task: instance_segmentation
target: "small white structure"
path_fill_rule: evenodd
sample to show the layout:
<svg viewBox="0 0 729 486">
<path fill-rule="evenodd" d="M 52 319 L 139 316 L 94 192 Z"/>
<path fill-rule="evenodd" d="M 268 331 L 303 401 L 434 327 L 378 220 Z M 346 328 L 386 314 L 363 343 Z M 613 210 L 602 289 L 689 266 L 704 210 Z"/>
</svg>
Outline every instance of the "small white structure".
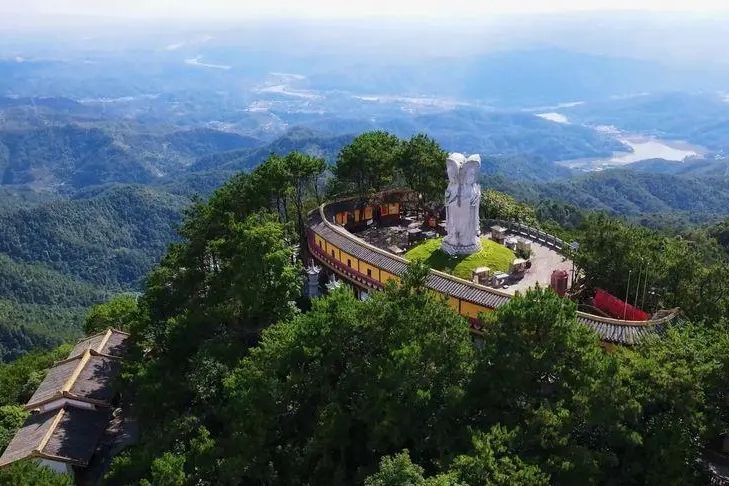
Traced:
<svg viewBox="0 0 729 486">
<path fill-rule="evenodd" d="M 344 284 L 339 280 L 337 279 L 335 275 L 331 274 L 329 280 L 326 285 L 325 285 L 328 292 L 331 292 L 341 287 Z"/>
<path fill-rule="evenodd" d="M 443 239 L 442 250 L 449 255 L 467 255 L 481 250 L 479 212 L 481 194 L 480 185 L 478 181 L 481 163 L 480 157 L 477 153 L 467 158 L 461 153 L 451 153 L 446 162 L 449 181 L 445 194 L 447 236 Z"/>
<path fill-rule="evenodd" d="M 493 273 L 489 267 L 478 267 L 472 271 L 472 282 L 479 284 L 486 285 L 490 283 L 493 277 Z"/>
<path fill-rule="evenodd" d="M 519 238 L 518 237 L 515 250 L 521 255 L 527 256 L 527 257 L 531 255 L 531 242 L 522 238 Z"/>
<path fill-rule="evenodd" d="M 321 267 L 320 267 L 312 262 L 305 270 L 306 275 L 307 285 L 305 291 L 307 297 L 312 298 L 318 297 L 320 294 L 319 278 L 320 280 Z"/>
<path fill-rule="evenodd" d="M 490 227 L 491 233 L 491 239 L 496 242 L 503 244 L 507 244 L 506 240 L 508 240 L 507 235 L 507 229 L 497 225 Z"/>
</svg>

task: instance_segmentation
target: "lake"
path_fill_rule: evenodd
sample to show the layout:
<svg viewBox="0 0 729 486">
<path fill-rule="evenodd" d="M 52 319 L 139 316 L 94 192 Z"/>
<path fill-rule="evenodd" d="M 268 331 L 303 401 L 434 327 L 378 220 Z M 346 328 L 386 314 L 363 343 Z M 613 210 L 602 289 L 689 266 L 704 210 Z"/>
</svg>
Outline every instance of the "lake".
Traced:
<svg viewBox="0 0 729 486">
<path fill-rule="evenodd" d="M 632 148 L 633 152 L 615 152 L 612 156 L 604 158 L 593 158 L 559 161 L 558 164 L 571 168 L 592 171 L 628 165 L 640 161 L 650 159 L 662 159 L 670 161 L 682 161 L 690 157 L 701 156 L 707 152 L 702 148 L 694 146 L 681 141 L 671 141 L 636 135 L 621 135 L 616 137 L 619 141 Z"/>
</svg>

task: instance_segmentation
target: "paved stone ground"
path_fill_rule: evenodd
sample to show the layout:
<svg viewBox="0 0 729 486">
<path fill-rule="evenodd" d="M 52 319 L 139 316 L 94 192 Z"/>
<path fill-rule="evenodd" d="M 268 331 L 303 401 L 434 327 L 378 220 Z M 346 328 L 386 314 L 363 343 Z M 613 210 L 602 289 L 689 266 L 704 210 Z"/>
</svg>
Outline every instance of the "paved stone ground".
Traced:
<svg viewBox="0 0 729 486">
<path fill-rule="evenodd" d="M 563 256 L 549 247 L 536 243 L 533 240 L 531 244 L 532 252 L 532 267 L 526 273 L 523 279 L 502 290 L 513 295 L 517 290 L 522 291 L 535 286 L 538 283 L 543 286 L 549 286 L 552 272 L 558 269 L 566 270 L 571 278 L 572 264 L 571 260 L 566 260 Z M 522 238 L 529 241 L 527 238 Z"/>
</svg>

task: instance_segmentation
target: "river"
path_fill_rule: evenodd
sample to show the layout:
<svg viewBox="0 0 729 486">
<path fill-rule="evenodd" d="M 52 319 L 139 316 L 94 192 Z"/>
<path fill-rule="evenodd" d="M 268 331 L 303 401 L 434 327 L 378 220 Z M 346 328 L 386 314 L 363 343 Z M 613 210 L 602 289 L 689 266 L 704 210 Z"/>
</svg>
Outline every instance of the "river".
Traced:
<svg viewBox="0 0 729 486">
<path fill-rule="evenodd" d="M 670 161 L 683 161 L 688 158 L 704 155 L 706 151 L 700 147 L 693 146 L 681 141 L 672 141 L 637 135 L 630 135 L 622 134 L 616 137 L 619 141 L 630 147 L 633 152 L 615 152 L 610 157 L 577 159 L 558 162 L 559 164 L 570 168 L 588 171 L 597 171 L 609 168 L 625 166 L 639 161 L 651 159 L 662 159 Z"/>
<path fill-rule="evenodd" d="M 629 152 L 614 152 L 610 157 L 586 158 L 560 161 L 556 163 L 570 168 L 588 171 L 595 171 L 613 167 L 620 167 L 644 160 L 653 159 L 662 159 L 670 161 L 683 161 L 688 158 L 705 155 L 707 151 L 701 147 L 693 146 L 683 141 L 665 140 L 652 137 L 622 132 L 611 126 L 597 126 L 595 130 L 611 135 L 633 150 Z M 554 112 L 536 114 L 545 120 L 566 124 L 570 123 L 567 117 L 560 113 Z"/>
</svg>

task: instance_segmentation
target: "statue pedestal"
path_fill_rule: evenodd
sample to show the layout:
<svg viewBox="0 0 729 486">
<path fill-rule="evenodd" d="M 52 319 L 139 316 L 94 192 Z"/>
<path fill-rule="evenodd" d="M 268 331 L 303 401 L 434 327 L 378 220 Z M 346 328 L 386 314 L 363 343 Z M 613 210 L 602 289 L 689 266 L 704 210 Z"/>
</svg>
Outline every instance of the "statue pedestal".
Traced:
<svg viewBox="0 0 729 486">
<path fill-rule="evenodd" d="M 444 239 L 442 242 L 441 249 L 447 254 L 452 256 L 455 255 L 469 255 L 477 252 L 481 250 L 481 243 L 479 238 L 478 242 L 470 245 L 454 245 L 448 242 Z"/>
</svg>

